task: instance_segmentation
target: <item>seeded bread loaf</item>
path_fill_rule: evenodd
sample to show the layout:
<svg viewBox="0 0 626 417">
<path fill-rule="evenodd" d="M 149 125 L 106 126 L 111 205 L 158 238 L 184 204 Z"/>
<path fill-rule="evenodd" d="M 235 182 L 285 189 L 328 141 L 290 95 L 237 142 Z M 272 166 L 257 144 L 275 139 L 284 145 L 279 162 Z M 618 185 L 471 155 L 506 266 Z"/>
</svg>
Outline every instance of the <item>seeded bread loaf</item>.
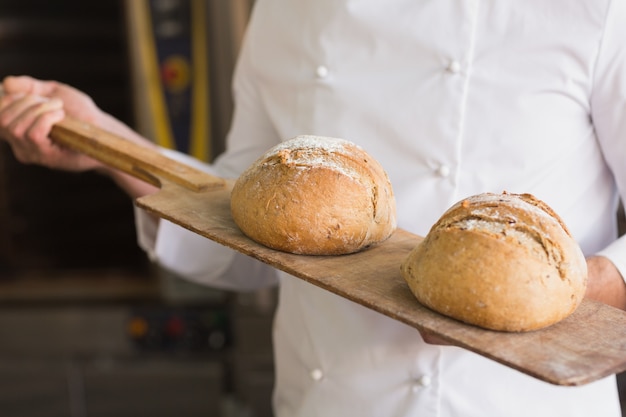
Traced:
<svg viewBox="0 0 626 417">
<path fill-rule="evenodd" d="M 546 327 L 563 319 L 574 311 L 584 296 L 587 279 L 587 269 L 584 256 L 563 222 L 545 203 L 528 194 L 489 194 L 472 196 L 452 206 L 431 229 L 425 238 L 408 256 L 401 266 L 401 271 L 412 292 L 420 303 L 447 316 L 488 329 L 507 331 L 527 331 Z"/>
<path fill-rule="evenodd" d="M 234 221 L 244 233 L 253 240 L 271 248 L 291 253 L 313 255 L 336 255 L 356 252 L 387 239 L 396 228 L 396 207 L 392 187 L 386 173 L 378 162 L 357 145 L 342 139 L 306 135 L 299 136 L 275 146 L 250 166 L 237 180 L 231 193 L 231 211 Z"/>
</svg>

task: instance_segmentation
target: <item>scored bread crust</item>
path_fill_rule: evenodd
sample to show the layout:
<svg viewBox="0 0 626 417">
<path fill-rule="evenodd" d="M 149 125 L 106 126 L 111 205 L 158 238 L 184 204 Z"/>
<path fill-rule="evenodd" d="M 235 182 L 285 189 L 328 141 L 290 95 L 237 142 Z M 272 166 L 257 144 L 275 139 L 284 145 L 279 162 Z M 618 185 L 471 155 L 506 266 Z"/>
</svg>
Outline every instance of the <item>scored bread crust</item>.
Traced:
<svg viewBox="0 0 626 417">
<path fill-rule="evenodd" d="M 396 228 L 396 211 L 395 200 L 389 178 L 379 163 L 361 148 L 351 142 L 342 139 L 307 135 L 302 135 L 275 146 L 256 161 L 237 179 L 231 194 L 231 211 L 233 219 L 243 233 L 255 241 L 271 248 L 291 253 L 313 255 L 336 255 L 356 252 L 387 239 Z"/>
<path fill-rule="evenodd" d="M 444 315 L 488 329 L 507 331 L 530 331 L 551 325 L 570 315 L 582 301 L 587 284 L 587 265 L 581 250 L 558 215 L 543 202 L 528 194 L 498 194 L 484 193 L 462 200 L 450 208 L 431 229 L 423 241 L 412 250 L 401 265 L 401 273 L 419 302 Z"/>
</svg>

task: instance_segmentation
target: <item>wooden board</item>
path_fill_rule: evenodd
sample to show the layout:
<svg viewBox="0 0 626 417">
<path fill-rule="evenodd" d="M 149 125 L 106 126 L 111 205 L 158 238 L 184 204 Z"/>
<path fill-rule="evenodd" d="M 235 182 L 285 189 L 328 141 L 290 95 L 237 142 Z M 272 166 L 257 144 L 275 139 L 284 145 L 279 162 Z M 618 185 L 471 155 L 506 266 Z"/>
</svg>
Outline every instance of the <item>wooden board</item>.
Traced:
<svg viewBox="0 0 626 417">
<path fill-rule="evenodd" d="M 556 385 L 582 385 L 626 369 L 626 312 L 595 302 L 585 300 L 572 316 L 546 329 L 524 333 L 510 333 L 491 331 L 464 324 L 436 313 L 420 305 L 413 296 L 400 274 L 399 266 L 406 255 L 423 238 L 399 229 L 386 242 L 359 253 L 341 256 L 302 256 L 275 251 L 255 243 L 243 235 L 232 220 L 230 213 L 230 189 L 226 182 L 170 160 L 153 150 L 129 144 L 121 139 L 83 123 L 67 120 L 54 127 L 51 137 L 62 144 L 74 148 L 145 180 L 161 186 L 161 190 L 155 194 L 137 199 L 138 206 L 210 239 L 264 262 L 317 286 L 421 330 L 425 330 L 443 338 L 452 344 L 465 348 L 536 378 Z"/>
<path fill-rule="evenodd" d="M 359 253 L 341 256 L 311 256 L 295 255 L 271 250 L 252 241 L 243 235 L 234 223 L 230 215 L 229 189 L 194 193 L 173 184 L 166 184 L 158 194 L 141 198 L 136 202 L 139 206 L 205 237 L 262 261 L 317 286 L 421 330 L 426 330 L 445 339 L 456 346 L 460 346 L 539 379 L 556 385 L 582 385 L 626 369 L 626 312 L 586 299 L 573 315 L 551 327 L 538 331 L 523 333 L 507 333 L 481 329 L 443 316 L 424 307 L 417 302 L 400 274 L 399 265 L 407 254 L 422 238 L 403 230 L 397 230 L 387 242 Z"/>
</svg>

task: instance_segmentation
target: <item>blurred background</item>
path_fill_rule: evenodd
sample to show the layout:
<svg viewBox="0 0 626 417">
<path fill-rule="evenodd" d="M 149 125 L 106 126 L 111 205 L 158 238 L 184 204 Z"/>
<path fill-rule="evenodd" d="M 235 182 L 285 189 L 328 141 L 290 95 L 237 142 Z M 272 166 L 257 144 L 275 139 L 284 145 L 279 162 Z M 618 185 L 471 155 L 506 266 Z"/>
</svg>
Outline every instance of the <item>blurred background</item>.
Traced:
<svg viewBox="0 0 626 417">
<path fill-rule="evenodd" d="M 136 243 L 132 202 L 108 180 L 95 174 L 68 174 L 17 163 L 5 143 L 0 143 L 0 417 L 172 416 L 271 417 L 272 366 L 271 321 L 277 295 L 272 290 L 238 294 L 193 285 L 152 266 Z M 232 112 L 230 85 L 234 63 L 253 0 L 0 0 L 0 76 L 23 74 L 65 82 L 86 91 L 104 109 L 162 145 L 175 148 L 209 161 L 222 151 Z"/>
<path fill-rule="evenodd" d="M 216 291 L 191 284 L 151 266 L 136 242 L 132 202 L 108 180 L 95 174 L 68 174 L 17 163 L 5 143 L 0 143 L 0 415 L 4 417 L 271 416 L 272 358 L 270 332 L 275 296 L 272 291 L 244 294 Z M 233 65 L 253 0 L 121 0 L 93 1 L 69 0 L 0 0 L 0 76 L 23 74 L 65 82 L 89 93 L 100 107 L 162 144 L 208 160 L 221 153 L 232 110 L 230 87 Z"/>
</svg>

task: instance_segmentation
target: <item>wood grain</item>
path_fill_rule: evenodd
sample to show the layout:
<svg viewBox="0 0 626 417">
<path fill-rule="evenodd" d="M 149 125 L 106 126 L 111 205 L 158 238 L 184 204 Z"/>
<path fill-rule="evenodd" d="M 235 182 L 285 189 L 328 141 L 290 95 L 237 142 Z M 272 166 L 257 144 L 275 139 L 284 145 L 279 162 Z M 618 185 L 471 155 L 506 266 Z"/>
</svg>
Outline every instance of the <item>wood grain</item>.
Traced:
<svg viewBox="0 0 626 417">
<path fill-rule="evenodd" d="M 626 313 L 603 304 L 587 300 L 568 318 L 546 329 L 524 333 L 509 333 L 486 330 L 445 317 L 428 309 L 417 302 L 400 274 L 399 265 L 408 253 L 423 238 L 399 229 L 386 242 L 356 254 L 337 256 L 314 256 L 296 255 L 275 251 L 255 243 L 241 233 L 230 217 L 229 189 L 195 193 L 166 182 L 159 193 L 139 199 L 136 203 L 143 208 L 203 236 L 248 255 L 324 289 L 421 330 L 426 330 L 443 338 L 454 345 L 465 348 L 536 378 L 556 385 L 582 385 L 626 369 Z"/>
<path fill-rule="evenodd" d="M 138 206 L 207 238 L 257 259 L 315 285 L 415 328 L 428 331 L 443 338 L 454 345 L 462 347 L 541 380 L 558 385 L 581 385 L 626 370 L 626 312 L 586 299 L 570 317 L 546 329 L 524 333 L 507 333 L 481 329 L 440 315 L 420 305 L 411 293 L 400 274 L 400 264 L 408 253 L 423 238 L 399 229 L 385 242 L 356 254 L 337 256 L 304 256 L 275 251 L 255 243 L 243 235 L 234 223 L 230 214 L 230 183 L 167 159 L 152 148 L 137 146 L 86 124 L 72 121 L 64 121 L 55 127 L 51 135 L 54 140 L 161 187 L 158 193 L 137 199 Z"/>
<path fill-rule="evenodd" d="M 152 148 L 136 144 L 89 124 L 71 118 L 67 118 L 54 126 L 50 135 L 58 144 L 86 154 L 108 165 L 128 173 L 158 187 L 163 179 L 180 185 L 190 190 L 199 191 L 224 187 L 224 180 L 210 175 L 184 164 L 178 162 L 164 156 Z"/>
</svg>

